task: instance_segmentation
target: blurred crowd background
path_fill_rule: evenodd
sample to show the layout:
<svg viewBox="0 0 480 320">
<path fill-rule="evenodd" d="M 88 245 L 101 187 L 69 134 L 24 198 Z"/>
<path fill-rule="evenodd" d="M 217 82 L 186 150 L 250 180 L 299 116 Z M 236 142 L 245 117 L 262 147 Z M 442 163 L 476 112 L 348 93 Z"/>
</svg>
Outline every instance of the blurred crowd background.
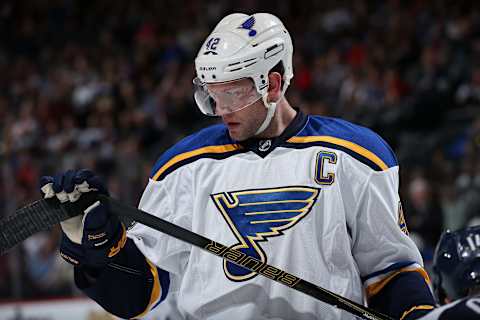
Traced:
<svg viewBox="0 0 480 320">
<path fill-rule="evenodd" d="M 4 216 L 39 197 L 38 177 L 74 168 L 92 168 L 106 180 L 113 195 L 132 205 L 136 204 L 146 183 L 152 166 L 159 155 L 180 138 L 216 121 L 200 114 L 192 99 L 193 60 L 201 43 L 224 14 L 238 11 L 247 13 L 265 11 L 278 15 L 289 30 L 294 42 L 294 80 L 286 94 L 292 105 L 312 114 L 340 117 L 368 126 L 382 135 L 395 150 L 401 166 L 401 193 L 407 224 L 428 265 L 441 230 L 479 223 L 480 213 L 480 2 L 428 0 L 283 1 L 255 0 L 232 1 L 168 0 L 157 1 L 3 0 L 0 4 L 0 215 Z M 25 299 L 77 295 L 72 283 L 72 268 L 60 259 L 57 253 L 60 230 L 54 230 L 34 236 L 7 255 L 0 257 L 0 299 Z"/>
</svg>

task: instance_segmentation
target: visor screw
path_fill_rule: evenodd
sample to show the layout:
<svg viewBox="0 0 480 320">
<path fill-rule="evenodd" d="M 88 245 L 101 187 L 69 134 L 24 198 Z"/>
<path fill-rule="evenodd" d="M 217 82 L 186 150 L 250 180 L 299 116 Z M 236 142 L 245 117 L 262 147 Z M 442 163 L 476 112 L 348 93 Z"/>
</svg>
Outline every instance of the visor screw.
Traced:
<svg viewBox="0 0 480 320">
<path fill-rule="evenodd" d="M 201 76 L 203 80 L 205 77 L 205 75 L 203 74 Z"/>
<path fill-rule="evenodd" d="M 215 79 L 216 79 L 216 75 L 212 75 L 212 78 Z"/>
</svg>

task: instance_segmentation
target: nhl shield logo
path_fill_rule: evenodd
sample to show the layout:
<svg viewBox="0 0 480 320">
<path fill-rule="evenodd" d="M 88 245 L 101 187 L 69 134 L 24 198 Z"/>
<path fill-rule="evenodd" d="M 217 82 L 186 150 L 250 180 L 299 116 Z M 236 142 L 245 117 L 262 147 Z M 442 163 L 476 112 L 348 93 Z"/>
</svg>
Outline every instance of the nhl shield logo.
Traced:
<svg viewBox="0 0 480 320">
<path fill-rule="evenodd" d="M 258 150 L 262 152 L 268 151 L 270 148 L 272 144 L 272 143 L 270 139 L 266 140 L 263 140 L 259 141 L 259 145 Z"/>
</svg>

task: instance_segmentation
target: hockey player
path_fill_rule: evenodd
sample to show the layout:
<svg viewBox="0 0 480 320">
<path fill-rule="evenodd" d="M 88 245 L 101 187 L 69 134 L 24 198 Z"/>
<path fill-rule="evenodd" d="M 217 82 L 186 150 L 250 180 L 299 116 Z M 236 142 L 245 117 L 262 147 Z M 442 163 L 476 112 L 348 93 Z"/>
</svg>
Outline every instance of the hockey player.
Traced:
<svg viewBox="0 0 480 320">
<path fill-rule="evenodd" d="M 223 124 L 208 127 L 182 140 L 163 154 L 155 165 L 138 207 L 143 210 L 232 247 L 359 303 L 368 302 L 369 306 L 398 319 L 415 319 L 433 309 L 434 301 L 420 254 L 408 235 L 398 193 L 398 163 L 387 143 L 370 130 L 339 119 L 305 115 L 290 105 L 284 95 L 293 76 L 292 63 L 293 46 L 289 33 L 277 17 L 264 13 L 249 15 L 235 13 L 223 18 L 204 42 L 195 61 L 196 73 L 194 98 L 201 111 L 207 115 L 221 117 Z M 140 318 L 156 306 L 161 314 L 162 303 L 175 303 L 179 319 L 354 319 L 352 315 L 323 303 L 170 237 L 138 224 L 128 231 L 102 203 L 83 204 L 85 215 L 61 223 L 64 234 L 60 250 L 63 257 L 75 266 L 75 282 L 80 289 L 110 312 L 124 318 Z M 53 177 L 42 177 L 41 182 L 45 198 L 55 197 L 71 206 L 80 206 L 82 193 L 109 193 L 91 171 L 69 171 Z"/>
<path fill-rule="evenodd" d="M 480 225 L 459 230 L 454 232 L 448 231 L 443 233 L 438 243 L 434 254 L 433 281 L 434 290 L 439 303 L 445 306 L 432 312 L 421 320 L 433 320 L 440 319 L 444 320 L 457 319 L 467 320 L 474 319 L 480 319 Z"/>
</svg>

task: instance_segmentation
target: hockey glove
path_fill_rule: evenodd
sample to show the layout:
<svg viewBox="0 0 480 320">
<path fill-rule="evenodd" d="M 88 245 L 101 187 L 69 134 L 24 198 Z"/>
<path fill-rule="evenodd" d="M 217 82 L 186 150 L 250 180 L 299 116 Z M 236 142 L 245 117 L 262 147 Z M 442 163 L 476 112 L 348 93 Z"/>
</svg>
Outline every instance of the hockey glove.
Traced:
<svg viewBox="0 0 480 320">
<path fill-rule="evenodd" d="M 70 170 L 55 176 L 43 176 L 40 180 L 41 190 L 45 199 L 52 198 L 60 202 L 69 210 L 85 213 L 61 222 L 61 227 L 63 232 L 60 247 L 60 255 L 68 262 L 76 266 L 82 266 L 101 269 L 124 247 L 126 240 L 126 232 L 125 227 L 114 214 L 110 213 L 108 207 L 94 197 L 98 194 L 108 195 L 108 191 L 97 175 L 88 170 L 82 170 L 76 171 Z"/>
</svg>

